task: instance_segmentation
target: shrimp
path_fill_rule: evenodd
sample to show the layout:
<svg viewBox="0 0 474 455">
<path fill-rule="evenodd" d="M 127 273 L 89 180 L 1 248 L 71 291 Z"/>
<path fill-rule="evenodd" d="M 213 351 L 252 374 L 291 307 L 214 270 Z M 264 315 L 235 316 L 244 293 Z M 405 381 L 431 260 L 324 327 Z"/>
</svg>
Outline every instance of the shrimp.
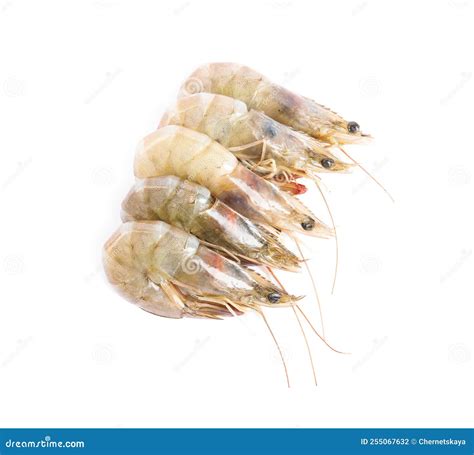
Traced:
<svg viewBox="0 0 474 455">
<path fill-rule="evenodd" d="M 284 181 L 289 181 L 294 176 L 316 178 L 316 173 L 325 172 L 345 172 L 354 165 L 340 161 L 331 151 L 328 145 L 278 122 L 261 112 L 250 109 L 241 101 L 226 96 L 206 93 L 198 93 L 178 100 L 162 117 L 159 127 L 170 125 L 180 125 L 204 133 L 228 149 L 252 170 L 265 178 L 281 180 L 281 176 L 288 176 Z"/>
<path fill-rule="evenodd" d="M 195 236 L 161 221 L 125 222 L 105 243 L 103 251 L 104 268 L 108 281 L 122 297 L 146 311 L 155 315 L 174 319 L 191 318 L 221 319 L 231 316 L 240 316 L 251 310 L 255 311 L 262 317 L 279 352 L 285 372 L 288 386 L 290 386 L 287 368 L 282 352 L 263 311 L 264 307 L 277 308 L 292 307 L 307 345 L 315 382 L 316 378 L 310 349 L 295 308 L 306 318 L 306 316 L 297 303 L 301 298 L 290 294 L 280 286 L 275 285 L 256 272 L 228 259 L 203 245 Z M 318 332 L 311 326 L 312 330 L 319 336 Z"/>
<path fill-rule="evenodd" d="M 178 96 L 182 97 L 201 92 L 206 92 L 226 95 L 242 101 L 247 104 L 248 108 L 263 112 L 277 121 L 331 144 L 343 144 L 360 142 L 370 137 L 362 133 L 358 124 L 353 121 L 347 121 L 334 112 L 310 99 L 296 94 L 270 81 L 262 75 L 246 66 L 232 63 L 210 63 L 202 66 L 195 70 L 182 86 Z"/>
<path fill-rule="evenodd" d="M 138 180 L 128 194 L 122 204 L 122 221 L 130 221 L 161 220 L 192 234 L 202 240 L 233 257 L 237 256 L 247 261 L 260 265 L 265 265 L 291 271 L 298 271 L 300 260 L 281 243 L 275 235 L 244 217 L 222 202 L 214 198 L 208 189 L 200 185 L 179 178 L 175 176 L 163 176 L 142 180 Z"/>
<path fill-rule="evenodd" d="M 260 311 L 261 307 L 270 306 L 289 306 L 300 298 L 289 295 L 251 269 L 248 269 L 200 244 L 199 240 L 193 235 L 160 221 L 128 222 L 121 225 L 104 246 L 104 268 L 109 281 L 123 297 L 152 313 L 169 318 L 198 317 L 219 318 L 236 314 L 242 314 L 249 309 Z"/>
<path fill-rule="evenodd" d="M 329 237 L 333 235 L 333 230 L 317 218 L 296 198 L 280 190 L 274 185 L 255 174 L 241 165 L 233 154 L 204 134 L 179 126 L 167 126 L 157 130 L 146 137 L 140 144 L 135 157 L 134 170 L 136 178 L 143 178 L 173 175 L 192 181 L 208 188 L 212 195 L 251 220 L 287 232 L 297 232 L 322 237 Z"/>
</svg>

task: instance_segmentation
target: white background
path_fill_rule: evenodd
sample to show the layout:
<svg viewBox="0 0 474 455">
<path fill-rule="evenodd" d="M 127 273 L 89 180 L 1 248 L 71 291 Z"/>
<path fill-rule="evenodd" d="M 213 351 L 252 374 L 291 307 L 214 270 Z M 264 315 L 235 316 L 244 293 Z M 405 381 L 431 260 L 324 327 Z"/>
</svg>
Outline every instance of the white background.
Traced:
<svg viewBox="0 0 474 455">
<path fill-rule="evenodd" d="M 473 154 L 473 3 L 467 0 L 413 2 L 264 0 L 145 2 L 94 0 L 79 2 L 2 0 L 0 7 L 0 293 L 0 426 L 166 426 L 324 426 L 473 426 L 473 418 Z M 151 316 L 124 301 L 108 286 L 101 268 L 101 245 L 119 224 L 119 204 L 133 181 L 132 166 L 135 144 L 156 126 L 164 109 L 172 102 L 182 81 L 201 63 L 231 60 L 248 65 L 293 90 L 315 99 L 357 122 L 377 139 L 372 146 L 347 148 L 394 194 L 395 204 L 360 171 L 324 179 L 340 235 L 340 272 L 334 296 L 330 292 L 334 258 L 334 242 L 311 239 L 304 243 L 322 298 L 327 338 L 335 347 L 353 353 L 347 356 L 332 352 L 308 332 L 318 374 L 319 387 L 313 385 L 304 343 L 290 309 L 266 311 L 286 355 L 292 388 L 287 389 L 281 364 L 271 339 L 257 315 L 226 321 L 170 320 Z M 319 328 L 318 315 L 306 274 L 281 276 L 291 291 L 308 295 L 303 306 Z M 328 219 L 316 191 L 312 186 L 304 198 L 324 219 Z"/>
</svg>

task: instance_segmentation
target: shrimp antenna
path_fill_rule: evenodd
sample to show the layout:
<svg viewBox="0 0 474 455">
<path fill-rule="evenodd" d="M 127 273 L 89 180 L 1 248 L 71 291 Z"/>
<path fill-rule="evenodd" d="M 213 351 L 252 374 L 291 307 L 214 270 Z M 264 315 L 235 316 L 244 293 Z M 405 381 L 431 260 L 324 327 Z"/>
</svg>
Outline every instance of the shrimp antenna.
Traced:
<svg viewBox="0 0 474 455">
<path fill-rule="evenodd" d="M 365 173 L 385 192 L 392 201 L 392 202 L 396 202 L 392 196 L 384 186 L 364 167 L 357 161 L 353 158 L 340 146 L 337 147 L 350 159 Z"/>
<path fill-rule="evenodd" d="M 296 310 L 293 303 L 292 303 L 291 307 L 295 315 L 296 319 L 298 323 L 306 345 L 308 354 L 310 360 L 313 376 L 314 382 L 316 386 L 318 385 L 317 380 L 313 359 L 311 351 L 303 326 Z"/>
<path fill-rule="evenodd" d="M 321 305 L 315 281 L 312 273 L 306 260 L 304 260 L 304 256 L 301 248 L 297 239 L 293 237 L 293 239 L 296 245 L 305 267 L 310 278 L 312 284 L 313 290 L 315 294 L 318 306 L 320 316 L 322 332 L 324 338 L 325 334 L 324 325 Z"/>
<path fill-rule="evenodd" d="M 294 304 L 294 305 L 303 316 L 311 328 L 314 333 L 320 338 L 323 343 L 333 351 L 340 354 L 351 354 L 349 353 L 343 352 L 335 349 L 327 342 L 325 338 L 321 336 L 310 321 L 309 319 L 298 304 Z"/>
<path fill-rule="evenodd" d="M 314 381 L 316 386 L 318 385 L 312 354 L 305 332 L 298 314 L 295 309 L 294 304 L 290 304 L 294 313 L 304 339 L 311 365 Z M 271 268 L 267 266 L 266 268 L 278 284 L 282 290 L 286 293 L 288 293 L 285 288 L 275 274 Z"/>
<path fill-rule="evenodd" d="M 315 183 L 323 199 L 329 214 L 331 220 L 332 226 L 334 232 L 335 244 L 335 266 L 331 294 L 334 294 L 335 287 L 338 270 L 339 256 L 339 245 L 336 226 L 330 207 L 326 198 L 318 181 L 314 180 Z"/>
<path fill-rule="evenodd" d="M 257 310 L 262 317 L 274 341 L 279 353 L 284 369 L 288 388 L 290 388 L 290 384 L 287 367 L 286 364 L 282 351 L 274 334 L 266 318 L 262 309 L 258 309 L 260 310 Z"/>
</svg>

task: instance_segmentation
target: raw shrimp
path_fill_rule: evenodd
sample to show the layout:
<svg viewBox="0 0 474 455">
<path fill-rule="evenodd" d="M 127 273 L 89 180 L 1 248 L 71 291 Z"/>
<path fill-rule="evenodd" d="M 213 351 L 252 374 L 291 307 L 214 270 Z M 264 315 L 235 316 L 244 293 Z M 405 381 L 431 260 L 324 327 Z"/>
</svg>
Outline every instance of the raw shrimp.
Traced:
<svg viewBox="0 0 474 455">
<path fill-rule="evenodd" d="M 361 133 L 359 125 L 355 122 L 345 120 L 340 116 L 329 109 L 308 98 L 298 95 L 270 81 L 262 75 L 248 67 L 232 63 L 210 63 L 202 66 L 195 70 L 182 86 L 179 93 L 179 97 L 188 96 L 195 93 L 206 92 L 226 95 L 242 101 L 247 104 L 248 108 L 263 112 L 279 122 L 331 144 L 342 144 L 359 142 L 369 137 Z"/>
<path fill-rule="evenodd" d="M 277 122 L 260 111 L 247 110 L 247 106 L 241 101 L 226 96 L 207 93 L 199 93 L 178 100 L 163 116 L 159 126 L 180 125 L 204 133 L 227 148 L 251 169 L 266 178 L 288 181 L 294 176 L 316 178 L 316 173 L 325 172 L 344 172 L 353 166 L 343 162 L 331 153 L 329 145 Z"/>
<path fill-rule="evenodd" d="M 222 202 L 215 199 L 207 188 L 175 176 L 164 176 L 137 181 L 126 197 L 122 204 L 122 221 L 130 221 L 161 220 L 192 234 L 221 250 L 228 253 L 231 258 L 235 255 L 245 260 L 261 265 L 265 265 L 291 271 L 298 271 L 300 260 L 280 242 L 275 235 L 244 217 Z"/>
<path fill-rule="evenodd" d="M 134 167 L 136 177 L 143 178 L 172 175 L 195 182 L 208 188 L 213 195 L 241 214 L 255 222 L 262 223 L 287 232 L 298 232 L 323 237 L 333 236 L 333 230 L 314 216 L 303 204 L 294 197 L 280 190 L 272 184 L 245 168 L 232 153 L 206 135 L 180 126 L 168 126 L 157 130 L 144 139 L 137 150 Z"/>
<path fill-rule="evenodd" d="M 160 221 L 150 222 L 128 222 L 123 224 L 106 243 L 104 249 L 104 266 L 109 281 L 128 300 L 157 315 L 173 318 L 192 317 L 218 318 L 242 313 L 249 309 L 259 310 L 264 306 L 288 306 L 299 299 L 286 293 L 255 272 L 236 263 L 200 244 L 199 240 L 194 236 Z"/>
<path fill-rule="evenodd" d="M 289 385 L 287 367 L 281 350 L 263 312 L 263 307 L 292 307 L 295 313 L 308 349 L 308 353 L 313 366 L 311 353 L 305 334 L 295 308 L 306 317 L 296 302 L 302 297 L 296 297 L 270 282 L 254 271 L 244 267 L 224 257 L 201 244 L 195 236 L 161 221 L 146 221 L 142 222 L 126 222 L 114 233 L 104 246 L 104 267 L 108 280 L 123 297 L 146 311 L 159 316 L 177 319 L 186 317 L 195 318 L 221 319 L 228 316 L 239 316 L 252 309 L 261 315 L 278 349 Z M 312 330 L 319 336 L 318 332 L 311 326 Z M 316 382 L 314 366 L 313 373 Z"/>
</svg>

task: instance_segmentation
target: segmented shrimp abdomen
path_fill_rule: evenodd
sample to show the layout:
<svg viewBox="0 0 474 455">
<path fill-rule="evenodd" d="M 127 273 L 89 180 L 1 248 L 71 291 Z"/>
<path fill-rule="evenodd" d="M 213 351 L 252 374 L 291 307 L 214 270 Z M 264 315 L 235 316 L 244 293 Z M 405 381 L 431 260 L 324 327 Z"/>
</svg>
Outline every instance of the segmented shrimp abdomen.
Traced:
<svg viewBox="0 0 474 455">
<path fill-rule="evenodd" d="M 167 206 L 168 202 L 172 200 L 182 180 L 175 176 L 162 176 L 157 178 L 141 179 L 137 180 L 123 201 L 121 206 L 122 210 L 121 215 L 123 221 L 157 220 L 160 219 L 165 220 L 166 214 L 163 213 Z"/>
<path fill-rule="evenodd" d="M 226 95 L 230 97 L 238 99 L 248 104 L 252 99 L 254 93 L 257 89 L 263 80 L 266 84 L 266 79 L 260 74 L 248 67 L 234 63 L 227 63 L 212 63 L 204 65 L 195 70 L 187 80 L 183 84 L 178 95 L 180 97 L 188 96 L 197 93 L 205 92 Z"/>
<path fill-rule="evenodd" d="M 214 294 L 225 291 L 225 285 L 231 284 L 228 275 L 229 270 L 222 271 L 223 264 L 230 268 L 224 261 L 224 258 L 217 254 L 213 255 L 200 247 L 199 240 L 194 236 L 161 221 L 145 222 L 128 222 L 122 225 L 117 234 L 118 241 L 112 240 L 115 249 L 120 249 L 119 260 L 128 262 L 127 271 L 135 270 L 135 276 L 143 275 L 156 284 L 164 280 L 191 287 L 203 293 Z M 209 272 L 220 269 L 222 273 L 215 277 Z M 236 280 L 236 283 L 241 283 L 245 280 Z"/>
<path fill-rule="evenodd" d="M 304 120 L 300 122 L 293 117 L 300 114 L 298 107 L 304 101 L 303 97 L 292 93 L 284 88 L 272 83 L 262 75 L 248 67 L 233 63 L 210 63 L 197 68 L 184 83 L 179 93 L 179 97 L 189 96 L 190 94 L 206 92 L 224 95 L 241 100 L 247 104 L 248 108 L 262 111 L 276 120 L 292 126 L 295 122 L 305 124 Z"/>
<path fill-rule="evenodd" d="M 194 234 L 193 227 L 198 217 L 212 206 L 215 200 L 208 189 L 202 186 L 180 178 L 176 176 L 160 176 L 151 178 L 137 180 L 135 184 L 122 202 L 122 221 L 161 220 Z"/>
<path fill-rule="evenodd" d="M 247 106 L 241 101 L 226 96 L 207 93 L 199 93 L 191 96 L 178 99 L 174 105 L 165 113 L 160 122 L 160 127 L 171 125 L 179 125 L 206 134 L 213 139 L 224 145 L 232 134 L 233 126 L 235 120 L 247 114 Z"/>
<path fill-rule="evenodd" d="M 136 177 L 143 178 L 166 175 L 175 175 L 198 183 L 208 188 L 213 194 L 221 191 L 222 178 L 231 173 L 238 164 L 237 158 L 219 144 L 205 135 L 184 127 L 171 125 L 159 129 L 144 138 L 137 150 L 134 167 Z"/>
<path fill-rule="evenodd" d="M 150 280 L 146 267 L 141 257 L 136 253 L 132 237 L 133 231 L 130 224 L 124 224 L 114 233 L 104 246 L 103 259 L 105 273 L 109 281 L 121 296 L 132 303 L 153 314 L 170 318 L 181 318 L 185 316 L 185 305 L 181 302 L 172 300 L 162 290 L 159 285 L 161 278 L 156 282 Z"/>
</svg>

